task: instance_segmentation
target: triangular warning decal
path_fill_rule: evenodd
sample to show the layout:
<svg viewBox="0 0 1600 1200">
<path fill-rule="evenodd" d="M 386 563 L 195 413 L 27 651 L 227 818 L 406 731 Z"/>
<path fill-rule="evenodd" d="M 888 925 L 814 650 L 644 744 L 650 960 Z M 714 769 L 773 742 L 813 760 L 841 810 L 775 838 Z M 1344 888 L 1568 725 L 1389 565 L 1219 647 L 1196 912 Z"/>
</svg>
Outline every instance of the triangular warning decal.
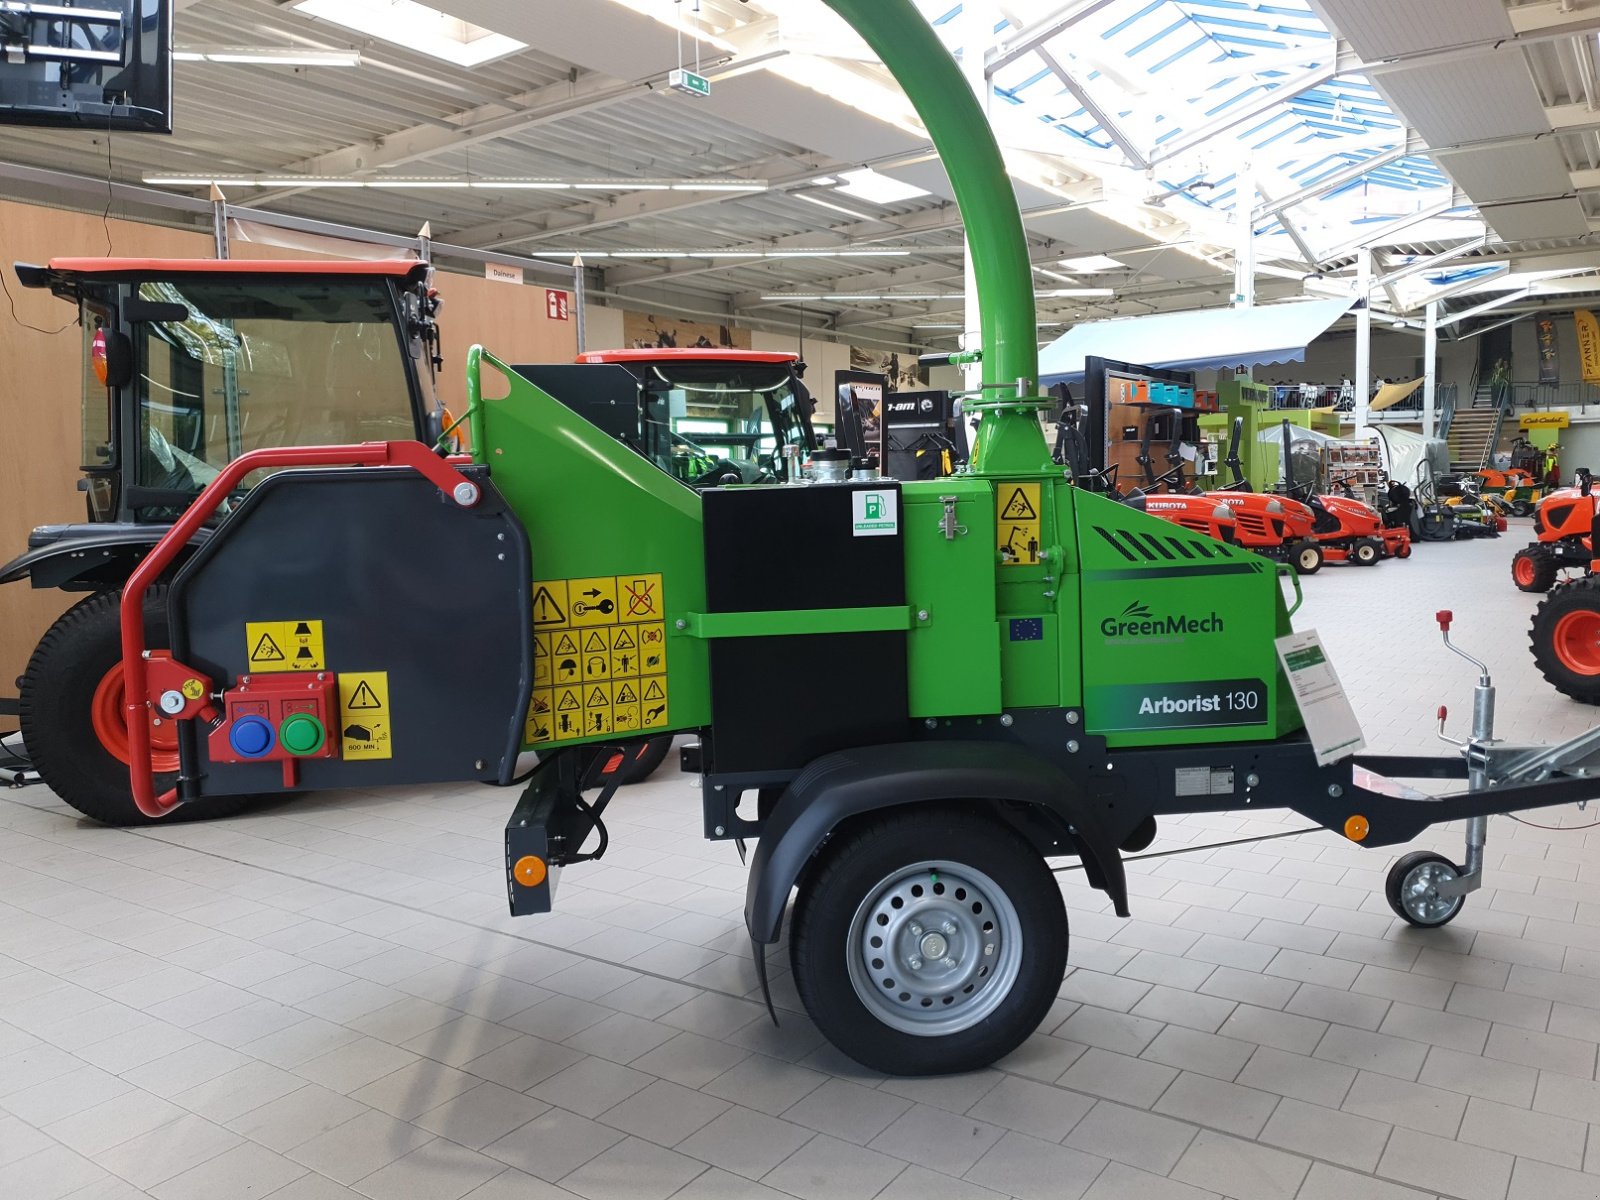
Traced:
<svg viewBox="0 0 1600 1200">
<path fill-rule="evenodd" d="M 550 652 L 543 636 L 535 639 L 535 649 L 534 654 L 535 658 L 548 656 Z"/>
<path fill-rule="evenodd" d="M 347 706 L 348 710 L 379 709 L 384 706 L 367 682 L 363 680 Z"/>
<path fill-rule="evenodd" d="M 1021 487 L 1016 487 L 1002 512 L 1001 517 L 1006 520 L 1035 520 L 1039 516 L 1027 495 Z"/>
<path fill-rule="evenodd" d="M 250 656 L 251 662 L 268 662 L 283 661 L 286 657 L 270 634 L 264 633 L 258 641 Z"/>
<path fill-rule="evenodd" d="M 612 649 L 617 650 L 635 649 L 637 644 L 627 627 L 620 627 L 613 640 Z"/>
<path fill-rule="evenodd" d="M 534 622 L 541 625 L 561 625 L 566 623 L 566 614 L 547 586 L 540 586 L 535 594 L 532 606 Z"/>
<path fill-rule="evenodd" d="M 651 680 L 644 694 L 644 699 L 648 700 L 664 698 L 665 694 L 658 681 Z"/>
<path fill-rule="evenodd" d="M 610 702 L 604 690 L 598 687 L 592 690 L 585 703 L 590 707 L 602 707 L 608 705 Z"/>
<path fill-rule="evenodd" d="M 555 648 L 555 653 L 564 655 L 577 654 L 578 650 L 576 644 L 573 640 L 570 635 L 563 634 Z"/>
<path fill-rule="evenodd" d="M 584 646 L 585 653 L 604 653 L 608 648 L 605 639 L 596 631 L 590 634 Z"/>
<path fill-rule="evenodd" d="M 619 687 L 615 697 L 615 702 L 619 704 L 629 704 L 634 703 L 639 699 L 630 684 L 624 683 Z"/>
<path fill-rule="evenodd" d="M 557 705 L 558 710 L 567 711 L 578 709 L 580 705 L 577 692 L 570 689 L 562 692 L 561 697 Z"/>
</svg>

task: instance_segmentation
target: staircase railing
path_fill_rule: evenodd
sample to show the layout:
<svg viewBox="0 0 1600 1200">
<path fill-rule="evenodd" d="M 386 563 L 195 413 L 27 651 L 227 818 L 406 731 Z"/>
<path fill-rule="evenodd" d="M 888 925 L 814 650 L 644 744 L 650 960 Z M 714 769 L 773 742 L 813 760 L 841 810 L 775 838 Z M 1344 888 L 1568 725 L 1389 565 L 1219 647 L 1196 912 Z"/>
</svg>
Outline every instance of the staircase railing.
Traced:
<svg viewBox="0 0 1600 1200">
<path fill-rule="evenodd" d="M 1437 398 L 1439 403 L 1439 411 L 1436 437 L 1448 439 L 1450 429 L 1458 404 L 1456 389 L 1451 385 L 1447 388 L 1442 388 L 1438 390 Z"/>
</svg>

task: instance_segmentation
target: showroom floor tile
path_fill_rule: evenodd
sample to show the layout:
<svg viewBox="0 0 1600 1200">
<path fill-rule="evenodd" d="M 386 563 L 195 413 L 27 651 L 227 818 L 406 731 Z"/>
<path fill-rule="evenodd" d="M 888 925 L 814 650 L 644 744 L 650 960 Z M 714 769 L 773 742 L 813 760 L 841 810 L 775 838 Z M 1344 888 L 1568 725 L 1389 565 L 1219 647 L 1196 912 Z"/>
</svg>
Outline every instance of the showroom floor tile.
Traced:
<svg viewBox="0 0 1600 1200">
<path fill-rule="evenodd" d="M 705 844 L 692 782 L 669 769 L 615 801 L 607 860 L 563 875 L 555 915 L 512 921 L 503 912 L 501 831 L 514 794 L 480 786 L 312 796 L 223 822 L 117 831 L 82 823 L 42 788 L 0 794 L 0 1196 L 22 1200 L 438 1198 L 448 1200 L 799 1198 L 1131 1200 L 1551 1200 L 1600 1195 L 1600 834 L 1592 814 L 1562 809 L 1491 824 L 1487 883 L 1451 927 L 1423 933 L 1395 920 L 1381 897 L 1390 851 L 1365 851 L 1272 808 L 1177 818 L 1130 868 L 1134 919 L 1118 920 L 1069 862 L 1058 876 L 1072 916 L 1071 969 L 1042 1031 L 996 1069 L 945 1079 L 884 1079 L 830 1049 L 799 1010 L 782 946 L 769 956 L 781 1028 L 766 1018 L 742 921 L 743 873 L 733 846 Z M 1460 734 L 1475 673 L 1439 645 L 1431 613 L 1452 607 L 1457 641 L 1496 670 L 1502 737 L 1551 740 L 1588 729 L 1595 713 L 1555 695 L 1532 670 L 1524 628 L 1536 600 L 1511 589 L 1505 565 L 1526 527 L 1496 542 L 1431 545 L 1370 570 L 1330 566 L 1308 581 L 1300 628 L 1319 628 L 1376 751 L 1432 751 L 1438 704 Z M 1460 830 L 1439 829 L 1420 842 L 1459 855 Z"/>
</svg>

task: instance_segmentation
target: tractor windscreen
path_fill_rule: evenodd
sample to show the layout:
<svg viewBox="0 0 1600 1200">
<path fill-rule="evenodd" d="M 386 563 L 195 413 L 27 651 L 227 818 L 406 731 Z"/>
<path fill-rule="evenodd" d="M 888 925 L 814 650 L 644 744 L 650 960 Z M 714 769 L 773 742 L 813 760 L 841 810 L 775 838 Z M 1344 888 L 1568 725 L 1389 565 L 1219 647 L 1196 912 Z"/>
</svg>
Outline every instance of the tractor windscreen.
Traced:
<svg viewBox="0 0 1600 1200">
<path fill-rule="evenodd" d="M 410 380 L 388 285 L 382 280 L 245 278 L 142 282 L 137 296 L 148 315 L 134 326 L 135 383 L 139 414 L 136 486 L 150 493 L 196 492 L 233 458 L 254 448 L 407 439 L 415 437 Z M 152 496 L 156 509 L 171 500 Z"/>
<path fill-rule="evenodd" d="M 799 446 L 802 459 L 814 445 L 810 416 L 811 400 L 786 363 L 713 363 L 651 364 L 648 384 L 652 393 L 663 405 L 651 404 L 651 412 L 666 412 L 674 457 L 688 455 L 694 460 L 679 475 L 691 479 L 708 470 L 738 474 L 743 482 L 755 482 L 764 475 L 782 479 L 786 466 L 781 446 Z"/>
</svg>

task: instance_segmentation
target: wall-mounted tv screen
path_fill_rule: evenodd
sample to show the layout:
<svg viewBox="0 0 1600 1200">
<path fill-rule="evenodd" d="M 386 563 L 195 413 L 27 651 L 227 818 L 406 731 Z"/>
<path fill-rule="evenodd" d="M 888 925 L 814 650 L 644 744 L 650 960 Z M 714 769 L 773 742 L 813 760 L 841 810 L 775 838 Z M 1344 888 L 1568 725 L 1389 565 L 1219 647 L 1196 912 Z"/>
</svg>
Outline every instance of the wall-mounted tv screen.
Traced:
<svg viewBox="0 0 1600 1200">
<path fill-rule="evenodd" d="M 56 0 L 50 3 L 7 0 L 0 4 L 0 124 L 163 133 L 171 133 L 172 0 Z"/>
</svg>

